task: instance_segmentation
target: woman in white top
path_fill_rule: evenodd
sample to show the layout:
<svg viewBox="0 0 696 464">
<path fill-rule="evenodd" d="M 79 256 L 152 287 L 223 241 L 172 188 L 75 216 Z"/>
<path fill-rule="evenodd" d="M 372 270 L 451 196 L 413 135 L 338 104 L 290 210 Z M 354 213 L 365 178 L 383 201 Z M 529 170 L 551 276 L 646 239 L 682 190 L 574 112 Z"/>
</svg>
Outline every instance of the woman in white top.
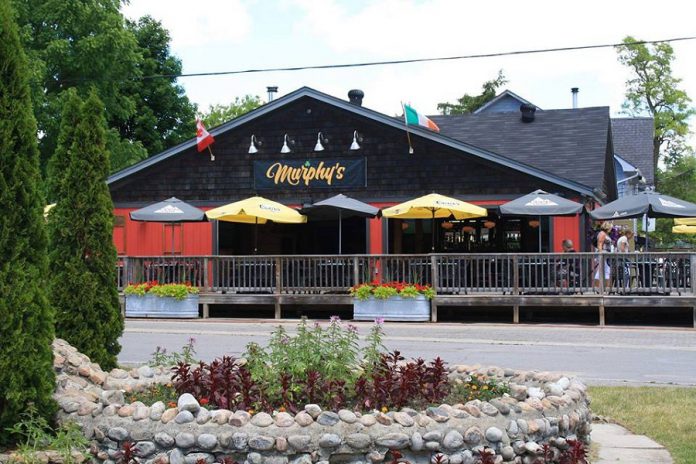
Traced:
<svg viewBox="0 0 696 464">
<path fill-rule="evenodd" d="M 602 253 L 612 251 L 612 242 L 609 233 L 611 232 L 612 226 L 610 222 L 604 221 L 600 227 L 600 231 L 597 237 L 597 247 L 595 251 Z M 605 258 L 604 263 L 604 279 L 605 285 L 610 285 L 611 272 L 609 264 Z M 601 277 L 599 266 L 599 259 L 595 263 L 595 270 L 594 277 L 595 287 L 599 290 Z"/>
</svg>

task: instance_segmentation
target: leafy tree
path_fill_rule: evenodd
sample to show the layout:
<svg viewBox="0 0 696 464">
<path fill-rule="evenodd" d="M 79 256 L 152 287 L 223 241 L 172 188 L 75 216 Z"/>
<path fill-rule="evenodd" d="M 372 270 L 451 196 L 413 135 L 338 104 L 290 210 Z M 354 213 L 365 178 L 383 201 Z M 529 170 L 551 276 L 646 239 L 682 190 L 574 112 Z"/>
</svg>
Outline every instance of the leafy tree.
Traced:
<svg viewBox="0 0 696 464">
<path fill-rule="evenodd" d="M 112 168 L 120 169 L 189 138 L 194 132 L 195 106 L 191 104 L 174 78 L 140 79 L 152 75 L 175 75 L 181 73 L 181 63 L 169 50 L 170 36 L 160 23 L 147 16 L 136 22 L 127 22 L 119 10 L 122 0 L 12 0 L 16 6 L 23 42 L 30 58 L 35 114 L 39 124 L 42 170 L 56 148 L 63 100 L 62 95 L 67 89 L 74 88 L 83 99 L 93 88 L 104 103 L 108 130 L 107 146 L 113 157 Z"/>
<path fill-rule="evenodd" d="M 113 127 L 126 120 L 137 110 L 133 96 L 125 91 L 130 79 L 142 75 L 139 67 L 142 57 L 137 41 L 131 32 L 126 29 L 124 19 L 119 10 L 120 0 L 73 0 L 14 0 L 18 10 L 24 43 L 33 66 L 35 80 L 33 84 L 34 112 L 38 120 L 40 131 L 44 134 L 40 141 L 41 159 L 44 164 L 55 150 L 59 128 L 59 116 L 62 106 L 61 93 L 69 88 L 77 88 L 79 95 L 85 95 L 94 87 L 106 106 L 106 115 L 109 126 Z"/>
<path fill-rule="evenodd" d="M 672 47 L 667 43 L 657 43 L 650 48 L 645 44 L 636 44 L 636 39 L 629 36 L 624 39 L 624 45 L 617 47 L 619 62 L 630 68 L 632 75 L 627 81 L 626 100 L 623 105 L 624 112 L 633 116 L 644 116 L 648 114 L 654 118 L 655 130 L 653 142 L 653 160 L 656 173 L 660 156 L 666 161 L 670 162 L 691 151 L 684 141 L 689 132 L 688 120 L 696 111 L 688 105 L 691 101 L 686 92 L 678 88 L 681 80 L 672 75 L 671 63 L 674 59 Z"/>
<path fill-rule="evenodd" d="M 46 275 L 46 236 L 43 217 L 43 200 L 40 190 L 40 178 L 36 137 L 36 122 L 33 116 L 28 82 L 29 70 L 24 52 L 21 47 L 13 12 L 9 0 L 0 0 L 0 296 L 0 445 L 15 438 L 5 431 L 19 420 L 19 415 L 32 403 L 46 419 L 51 419 L 56 409 L 51 396 L 55 388 L 51 343 L 54 337 L 54 315 L 48 303 L 42 282 Z"/>
<path fill-rule="evenodd" d="M 199 116 L 207 128 L 215 127 L 240 116 L 259 107 L 263 104 L 260 97 L 256 96 L 246 95 L 242 98 L 236 96 L 234 101 L 228 105 L 210 105 L 207 111 L 199 113 Z"/>
<path fill-rule="evenodd" d="M 136 110 L 120 127 L 120 133 L 125 139 L 141 141 L 150 156 L 189 139 L 195 133 L 194 129 L 196 106 L 189 101 L 182 86 L 178 85 L 175 77 L 163 77 L 129 82 L 125 90 L 135 100 Z M 143 57 L 140 67 L 143 76 L 172 76 L 181 74 L 182 70 L 181 60 L 171 55 L 169 45 L 171 40 L 169 33 L 161 23 L 146 15 L 135 22 L 128 22 L 127 26 L 136 38 Z"/>
<path fill-rule="evenodd" d="M 117 255 L 112 240 L 113 218 L 113 207 L 106 181 L 109 170 L 109 155 L 106 149 L 106 131 L 103 104 L 93 91 L 81 107 L 80 119 L 74 131 L 73 141 L 69 151 L 70 158 L 63 186 L 64 195 L 60 198 L 49 216 L 50 258 L 50 289 L 51 301 L 56 311 L 56 331 L 59 337 L 63 338 L 107 370 L 116 366 L 116 356 L 120 350 L 118 339 L 123 329 L 114 274 L 114 266 Z"/>
<path fill-rule="evenodd" d="M 58 136 L 58 143 L 55 152 L 48 162 L 47 183 L 47 196 L 49 203 L 53 203 L 59 198 L 64 197 L 63 185 L 70 159 L 69 149 L 74 141 L 74 136 L 75 130 L 80 118 L 81 101 L 74 89 L 69 89 L 64 95 L 64 104 L 61 112 L 60 125 L 60 132 Z"/>
<path fill-rule="evenodd" d="M 470 95 L 466 94 L 457 100 L 457 103 L 438 103 L 437 108 L 443 115 L 455 115 L 472 113 L 490 101 L 496 96 L 498 88 L 508 82 L 504 75 L 502 70 L 499 70 L 496 78 L 483 83 L 482 88 L 482 93 L 478 95 Z"/>
</svg>

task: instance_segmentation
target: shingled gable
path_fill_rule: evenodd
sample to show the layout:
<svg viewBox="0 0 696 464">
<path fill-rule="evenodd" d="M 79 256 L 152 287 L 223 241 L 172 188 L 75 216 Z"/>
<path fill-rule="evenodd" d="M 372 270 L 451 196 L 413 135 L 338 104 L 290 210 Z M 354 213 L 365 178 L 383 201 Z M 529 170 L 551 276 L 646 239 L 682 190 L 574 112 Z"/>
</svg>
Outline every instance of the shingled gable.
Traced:
<svg viewBox="0 0 696 464">
<path fill-rule="evenodd" d="M 634 118 L 615 118 L 611 119 L 614 150 L 615 153 L 639 169 L 643 177 L 648 185 L 654 185 L 653 145 L 654 125 L 654 118 L 646 117 L 636 117 Z"/>
<path fill-rule="evenodd" d="M 451 137 L 447 131 L 443 131 L 446 135 L 415 127 L 409 127 L 409 131 L 416 136 L 445 145 L 460 152 L 531 176 L 590 197 L 596 196 L 592 186 L 578 182 L 568 176 L 568 171 L 558 174 L 526 162 L 483 148 L 481 144 L 458 138 Z M 295 91 L 277 99 L 233 120 L 212 129 L 208 131 L 215 137 L 277 110 L 298 100 L 308 97 L 330 105 L 334 107 L 369 119 L 381 124 L 402 130 L 404 129 L 403 121 L 315 90 L 307 87 L 303 87 Z M 190 140 L 116 173 L 109 177 L 107 182 L 113 189 L 130 176 L 152 167 L 160 163 L 189 151 L 196 145 L 195 137 Z M 496 131 L 493 138 L 500 138 L 500 131 Z"/>
<path fill-rule="evenodd" d="M 616 198 L 616 192 L 609 108 L 605 107 L 536 111 L 534 121 L 528 123 L 521 121 L 520 112 L 486 112 L 479 114 L 448 116 L 430 116 L 441 129 L 441 134 L 473 145 L 523 164 L 582 185 L 587 189 L 607 195 L 602 202 Z"/>
<path fill-rule="evenodd" d="M 517 112 L 521 104 L 526 104 L 535 106 L 537 110 L 542 110 L 541 109 L 529 101 L 523 98 L 511 91 L 506 89 L 491 100 L 473 112 L 473 114 L 478 114 L 492 112 L 499 112 L 510 111 Z"/>
</svg>

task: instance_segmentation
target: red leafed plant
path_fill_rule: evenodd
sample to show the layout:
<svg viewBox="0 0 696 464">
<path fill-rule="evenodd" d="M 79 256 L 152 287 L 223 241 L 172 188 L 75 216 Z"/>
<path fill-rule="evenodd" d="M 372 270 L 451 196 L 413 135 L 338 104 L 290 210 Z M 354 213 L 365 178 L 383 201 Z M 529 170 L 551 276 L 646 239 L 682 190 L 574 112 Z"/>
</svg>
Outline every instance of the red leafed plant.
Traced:
<svg viewBox="0 0 696 464">
<path fill-rule="evenodd" d="M 137 451 L 136 444 L 131 441 L 126 441 L 122 443 L 120 448 L 116 455 L 117 461 L 116 459 L 117 464 L 136 464 L 140 462 L 137 456 Z"/>
<path fill-rule="evenodd" d="M 495 464 L 495 452 L 489 448 L 488 449 L 487 447 L 480 451 L 480 457 L 478 461 L 477 460 L 477 464 Z"/>
<path fill-rule="evenodd" d="M 583 442 L 576 440 L 567 440 L 569 448 L 562 453 L 559 460 L 559 464 L 589 464 L 587 453 L 587 451 Z"/>
<path fill-rule="evenodd" d="M 350 290 L 350 295 L 360 300 L 364 300 L 372 297 L 380 299 L 386 299 L 395 296 L 400 296 L 406 298 L 414 298 L 420 295 L 425 296 L 429 300 L 436 294 L 430 285 L 423 285 L 416 283 L 412 284 L 410 283 L 397 281 L 387 282 L 371 281 L 373 282 L 359 284 L 354 286 Z"/>
</svg>

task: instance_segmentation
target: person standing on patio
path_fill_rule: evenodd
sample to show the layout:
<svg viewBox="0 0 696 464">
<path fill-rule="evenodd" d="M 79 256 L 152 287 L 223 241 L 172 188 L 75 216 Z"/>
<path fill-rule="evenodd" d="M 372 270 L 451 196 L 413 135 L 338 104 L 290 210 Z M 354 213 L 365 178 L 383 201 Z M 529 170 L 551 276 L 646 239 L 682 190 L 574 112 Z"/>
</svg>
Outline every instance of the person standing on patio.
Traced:
<svg viewBox="0 0 696 464">
<path fill-rule="evenodd" d="M 608 252 L 606 253 L 612 252 L 612 242 L 609 234 L 612 230 L 612 226 L 610 222 L 606 221 L 601 224 L 597 237 L 596 251 L 600 253 Z M 594 270 L 595 268 L 594 277 L 595 288 L 599 290 L 601 287 L 600 260 L 598 257 L 595 261 Z M 610 265 L 605 258 L 603 268 L 605 286 L 610 283 L 611 275 Z"/>
</svg>

